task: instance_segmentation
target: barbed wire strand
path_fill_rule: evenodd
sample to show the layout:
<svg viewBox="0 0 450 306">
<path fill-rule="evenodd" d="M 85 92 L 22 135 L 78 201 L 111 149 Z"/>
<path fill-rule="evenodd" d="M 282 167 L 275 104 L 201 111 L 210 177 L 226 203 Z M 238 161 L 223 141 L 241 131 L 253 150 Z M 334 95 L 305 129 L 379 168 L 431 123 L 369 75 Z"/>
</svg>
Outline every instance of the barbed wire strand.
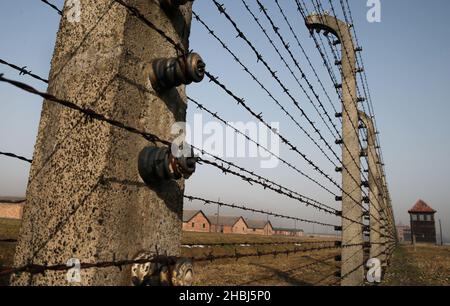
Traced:
<svg viewBox="0 0 450 306">
<path fill-rule="evenodd" d="M 280 40 L 281 40 L 282 44 L 289 54 L 295 65 L 298 68 L 302 75 L 302 77 L 307 83 L 310 89 L 318 101 L 321 107 L 324 111 L 329 120 L 333 125 L 338 135 L 340 135 L 336 127 L 332 121 L 328 113 L 322 103 L 319 96 L 315 91 L 313 85 L 309 81 L 298 62 L 293 55 L 289 45 L 285 40 L 281 34 L 278 26 L 274 22 L 267 12 L 267 10 L 262 4 L 259 0 L 256 1 L 260 7 L 260 9 L 264 14 L 270 23 L 274 32 L 276 33 Z M 259 22 L 255 15 L 251 11 L 245 2 L 245 0 L 242 0 L 247 9 L 253 17 L 267 37 L 271 43 L 274 48 L 276 49 L 278 54 L 282 57 L 274 44 L 268 36 L 265 30 Z M 342 162 L 340 158 L 327 142 L 327 146 L 334 156 L 345 169 L 348 169 Z M 354 182 L 358 183 L 355 177 L 349 172 L 350 176 Z M 314 104 L 308 95 L 306 94 L 310 101 L 314 105 Z M 282 14 L 284 15 L 284 11 L 279 7 Z M 326 123 L 323 117 L 321 116 L 322 119 L 326 125 Z M 334 137 L 336 136 L 330 131 Z M 318 112 L 317 107 L 316 110 Z M 337 166 L 336 164 L 333 165 Z"/>
<path fill-rule="evenodd" d="M 20 67 L 14 64 L 8 62 L 2 59 L 0 59 L 0 64 L 2 64 L 10 67 L 18 71 L 19 71 L 19 75 L 28 75 L 40 81 L 44 82 L 48 84 L 48 80 L 40 77 L 38 75 L 34 74 L 33 74 L 31 70 L 27 70 L 27 66 Z"/>
<path fill-rule="evenodd" d="M 0 74 L 0 82 L 8 83 L 16 87 L 32 94 L 40 96 L 46 100 L 51 101 L 58 104 L 70 109 L 77 111 L 93 119 L 98 121 L 107 123 L 118 128 L 123 129 L 131 133 L 136 134 L 141 136 L 147 140 L 153 143 L 158 143 L 170 146 L 171 142 L 164 140 L 153 134 L 148 132 L 143 131 L 131 126 L 125 124 L 114 119 L 109 118 L 105 115 L 98 113 L 93 110 L 89 108 L 85 108 L 81 107 L 70 101 L 58 98 L 48 93 L 43 92 L 39 91 L 31 86 L 24 83 L 8 79 L 3 76 L 3 74 Z"/>
<path fill-rule="evenodd" d="M 301 83 L 299 79 L 290 66 L 272 39 L 268 34 L 267 31 L 245 1 L 246 0 L 241 0 L 244 6 L 255 22 L 263 33 L 274 50 L 277 54 L 284 65 L 301 89 L 309 101 L 324 123 L 326 127 L 332 136 L 336 139 L 336 135 L 325 120 L 317 107 L 313 102 L 310 96 L 307 92 L 305 88 Z M 311 85 L 307 79 L 300 67 L 301 78 L 306 80 L 309 87 L 311 90 Z M 331 122 L 332 126 L 335 123 Z M 336 159 L 340 162 L 339 158 Z"/>
<path fill-rule="evenodd" d="M 321 169 L 314 164 L 305 154 L 301 152 L 294 146 L 285 138 L 278 134 L 283 142 L 284 143 L 291 147 L 291 149 L 297 153 L 319 172 L 322 175 L 351 199 L 355 203 L 363 208 L 366 212 L 367 210 L 362 204 L 357 201 L 348 193 L 335 181 Z M 234 20 L 231 17 L 225 10 L 224 6 L 220 4 L 215 0 L 213 0 L 220 13 L 225 15 L 225 16 L 230 22 L 238 33 L 238 37 L 242 38 L 254 51 L 257 55 L 258 60 L 262 62 L 267 64 L 264 60 L 260 53 L 258 52 L 245 35 L 238 27 Z M 221 87 L 240 104 L 244 103 L 244 99 L 238 97 L 221 83 L 216 80 L 218 79 L 212 76 L 211 80 L 215 82 Z M 261 115 L 258 115 L 247 106 L 245 106 L 258 120 L 262 120 Z M 269 67 L 270 71 L 272 71 L 272 75 L 277 76 Z M 284 86 L 281 82 L 280 80 L 281 85 Z"/>
<path fill-rule="evenodd" d="M 328 118 L 326 120 L 315 104 L 310 96 L 302 86 L 301 87 L 309 101 L 316 111 L 323 122 L 335 139 L 336 139 L 336 134 L 339 135 L 339 132 L 335 124 L 329 115 L 321 100 L 319 95 L 310 81 L 304 71 L 301 67 L 298 61 L 293 54 L 290 45 L 283 36 L 280 31 L 280 28 L 276 25 L 274 21 L 270 16 L 267 8 L 263 5 L 261 1 L 257 0 L 260 9 L 263 14 L 269 22 L 273 30 L 276 34 L 284 48 L 288 53 L 295 66 L 298 70 L 305 81 L 309 89 L 317 101 L 324 114 Z M 340 158 L 336 154 L 332 148 L 329 148 L 335 157 L 340 161 Z M 328 123 L 332 125 L 335 131 L 332 131 L 328 124 Z M 325 140 L 327 147 L 329 144 Z M 241 1 L 245 3 L 245 0 Z M 323 136 L 319 135 L 321 137 Z"/>
<path fill-rule="evenodd" d="M 234 254 L 230 254 L 214 255 L 212 251 L 210 253 L 203 256 L 189 258 L 194 262 L 211 262 L 219 260 L 230 259 L 240 260 L 241 258 L 256 257 L 285 255 L 287 256 L 294 254 L 320 251 L 323 250 L 340 249 L 345 247 L 343 246 L 335 246 L 321 247 L 312 247 L 304 249 L 300 249 L 296 248 L 292 249 L 267 251 L 258 251 L 251 253 L 240 253 L 235 249 Z M 137 260 L 130 260 L 110 261 L 91 263 L 80 263 L 79 268 L 82 270 L 96 268 L 108 268 L 115 267 L 121 269 L 122 267 L 136 264 L 157 263 L 169 264 L 174 265 L 180 257 L 170 256 L 156 255 L 151 257 Z M 45 273 L 47 271 L 67 271 L 73 269 L 76 265 L 60 264 L 51 265 L 30 264 L 18 267 L 0 267 L 0 276 L 22 273 L 41 274 Z"/>
<path fill-rule="evenodd" d="M 297 271 L 303 269 L 311 268 L 318 265 L 329 265 L 328 261 L 335 259 L 335 255 L 323 258 L 315 258 L 308 256 L 301 256 L 306 259 L 313 260 L 313 262 L 312 263 L 304 264 L 300 266 L 290 269 L 282 271 L 281 271 L 283 274 Z M 259 278 L 247 281 L 243 283 L 241 283 L 237 286 L 245 286 L 259 281 L 271 279 L 278 276 L 280 272 L 276 272 L 268 276 L 264 276 Z"/>
<path fill-rule="evenodd" d="M 303 18 L 306 22 L 306 14 L 301 6 L 300 1 L 296 0 L 296 3 L 298 7 L 298 11 L 300 12 L 303 17 Z M 319 52 L 323 58 L 326 66 L 326 60 L 324 57 L 324 53 L 320 51 L 320 47 L 315 39 L 314 39 Z M 352 155 L 349 150 L 348 146 L 344 143 L 343 144 L 344 148 Z M 343 105 L 343 109 L 348 117 L 348 113 L 346 109 L 345 105 Z M 337 95 L 342 99 L 340 92 L 339 92 L 336 87 Z M 356 165 L 356 161 L 354 157 L 355 156 L 352 156 L 352 160 Z M 359 132 L 358 131 L 352 123 L 354 129 L 358 134 Z M 382 222 L 377 218 L 375 218 L 377 222 Z M 305 8 L 306 10 L 306 4 L 302 1 Z M 368 196 L 365 192 L 364 194 L 366 197 Z M 363 178 L 367 181 L 369 179 L 365 178 Z M 316 36 L 312 35 L 313 39 Z M 348 86 L 347 82 L 344 83 Z M 361 147 L 361 141 L 359 140 Z M 330 73 L 331 78 L 332 77 L 333 80 L 333 78 Z M 327 68 L 329 71 L 331 70 Z M 361 204 L 358 205 L 362 206 Z M 328 36 L 327 39 L 329 39 Z"/>
<path fill-rule="evenodd" d="M 335 244 L 335 241 L 282 241 L 260 242 L 237 242 L 209 243 L 211 242 L 204 243 L 198 242 L 200 243 L 182 243 L 182 246 L 194 247 L 196 246 L 213 247 L 238 246 L 245 247 L 262 246 L 266 246 L 289 245 L 297 245 L 297 246 L 313 244 Z"/>
<path fill-rule="evenodd" d="M 306 51 L 301 43 L 299 38 L 295 32 L 292 25 L 284 11 L 279 3 L 279 0 L 275 0 L 275 2 L 281 13 L 289 29 L 297 43 L 298 47 L 299 47 L 308 63 L 323 91 L 335 113 L 337 112 L 336 108 L 332 101 L 330 96 L 325 88 L 325 87 L 322 81 L 318 75 L 318 73 L 316 69 L 312 63 L 311 60 L 306 52 Z M 336 127 L 335 126 L 336 132 L 340 137 L 340 132 L 338 131 Z"/>
<path fill-rule="evenodd" d="M 277 75 L 276 71 L 273 70 L 261 54 L 250 41 L 243 32 L 237 25 L 236 23 L 226 11 L 224 5 L 219 3 L 215 0 L 213 0 L 220 14 L 224 15 L 234 28 L 239 35 L 236 37 L 243 39 L 250 48 L 255 54 L 257 58 L 257 61 L 261 62 L 266 68 L 269 72 L 272 77 L 281 88 L 283 92 L 288 96 L 295 106 L 301 113 L 301 114 L 313 128 L 316 134 L 321 135 L 320 130 L 316 127 L 314 123 L 300 106 L 300 104 L 292 95 L 289 91 L 285 84 L 281 81 Z M 246 108 L 253 116 L 259 120 L 263 120 L 261 114 L 257 114 L 247 107 L 241 103 L 245 100 L 238 97 L 229 90 L 226 86 L 219 82 L 218 82 L 217 78 L 207 73 L 206 75 L 209 77 L 211 81 L 215 83 L 220 87 L 232 97 L 240 104 Z M 329 161 L 335 164 L 324 150 L 310 134 L 302 126 L 301 129 L 304 133 L 315 145 Z"/>
<path fill-rule="evenodd" d="M 98 113 L 91 109 L 81 107 L 69 101 L 60 99 L 52 95 L 41 92 L 26 84 L 4 78 L 2 74 L 0 74 L 0 82 L 5 82 L 30 93 L 41 96 L 43 98 L 69 108 L 80 112 L 92 118 L 109 124 L 127 131 L 141 136 L 153 143 L 159 143 L 170 146 L 171 142 L 161 139 L 155 135 L 124 124 L 116 120 L 108 118 L 105 115 Z M 233 174 L 240 177 L 245 181 L 259 184 L 264 187 L 297 200 L 309 206 L 309 205 L 332 214 L 337 214 L 337 210 L 318 202 L 312 202 L 310 198 L 294 195 L 285 188 L 280 188 L 280 185 L 276 187 L 268 184 L 269 180 L 265 179 L 266 182 L 261 182 L 258 178 L 256 179 L 248 177 L 224 167 L 214 162 L 201 159 L 200 162 L 214 166 L 224 172 Z M 203 153 L 208 155 L 223 163 L 236 167 L 235 165 L 211 154 L 192 146 Z M 9 156 L 21 159 L 13 154 Z M 31 162 L 31 160 L 27 160 L 26 161 Z M 244 168 L 238 168 L 242 170 Z"/>
<path fill-rule="evenodd" d="M 159 33 L 178 50 L 184 54 L 187 52 L 182 47 L 161 30 L 157 28 L 154 24 L 142 15 L 137 8 L 126 4 L 119 0 L 114 0 L 121 4 L 129 10 L 130 12 Z M 205 71 L 205 75 L 213 82 L 215 83 L 236 100 L 238 104 L 242 105 L 247 111 L 264 124 L 270 129 L 271 129 L 270 125 L 265 122 L 262 118 L 262 113 L 258 114 L 255 112 L 246 104 L 244 99 L 238 97 L 232 92 L 214 76 L 207 71 Z M 278 133 L 279 136 L 283 143 L 287 144 L 291 149 L 297 153 L 311 165 L 315 170 L 326 178 L 354 201 L 357 205 L 361 205 L 349 194 L 344 191 L 341 186 L 322 170 L 311 161 L 305 154 L 301 152 L 286 139 Z M 251 44 L 242 32 L 238 29 L 236 24 L 225 11 L 224 7 L 215 0 L 213 0 L 220 13 L 224 14 L 227 18 L 235 27 L 238 32 L 238 36 L 242 38 Z M 259 53 L 258 59 L 265 62 L 261 55 Z M 276 74 L 273 70 L 273 75 L 277 80 Z M 280 85 L 284 86 L 281 82 Z M 256 49 L 252 48 L 257 52 Z"/>
<path fill-rule="evenodd" d="M 31 159 L 18 155 L 17 155 L 13 153 L 4 152 L 0 152 L 0 156 L 1 155 L 9 157 L 23 161 L 28 162 L 26 163 L 31 163 L 32 161 Z"/>
<path fill-rule="evenodd" d="M 288 167 L 292 169 L 320 187 L 332 195 L 336 196 L 336 194 L 319 182 L 287 161 L 271 151 L 264 146 L 252 139 L 246 134 L 236 128 L 230 124 L 216 113 L 213 112 L 200 103 L 196 100 L 188 96 L 188 100 L 195 104 L 198 108 L 206 112 L 219 121 L 228 127 L 229 127 L 237 133 L 245 138 L 250 142 L 254 144 L 258 147 L 261 148 L 269 154 L 279 160 Z M 250 174 L 255 175 L 254 172 Z M 294 193 L 293 191 L 289 190 L 289 191 Z"/>
<path fill-rule="evenodd" d="M 55 5 L 46 0 L 42 0 L 40 1 L 44 3 L 53 9 L 60 15 L 62 16 L 63 14 L 62 10 L 61 10 Z"/>
<path fill-rule="evenodd" d="M 258 209 L 254 209 L 247 206 L 242 205 L 232 204 L 226 203 L 222 201 L 218 201 L 210 200 L 194 196 L 186 195 L 183 197 L 190 201 L 198 201 L 203 202 L 204 205 L 216 205 L 226 207 L 248 211 L 255 213 L 258 213 L 279 218 L 293 220 L 307 223 L 316 224 L 328 227 L 336 227 L 336 225 L 321 222 L 307 219 L 294 217 L 286 215 L 275 213 L 269 211 Z"/>
<path fill-rule="evenodd" d="M 331 9 L 334 15 L 337 16 L 336 13 L 335 9 L 331 0 L 327 1 L 329 2 Z M 348 57 L 348 53 L 346 49 L 345 44 L 341 44 L 346 52 L 344 52 L 346 55 L 348 60 L 350 60 Z M 321 6 L 320 2 L 317 2 L 318 8 L 320 13 Z M 376 201 L 379 203 L 380 207 L 384 206 L 378 201 L 378 197 L 375 197 Z M 349 85 L 347 81 L 344 82 L 348 89 L 349 89 Z M 352 125 L 355 131 L 356 133 L 357 131 L 357 130 L 352 121 Z M 377 180 L 373 177 L 373 173 L 369 172 L 369 175 L 372 175 L 372 177 L 376 182 Z M 340 32 L 339 26 L 337 26 L 339 33 L 340 36 L 343 36 Z M 361 147 L 363 147 L 361 143 L 361 141 L 358 136 L 358 140 L 359 142 Z M 360 95 L 359 87 L 357 85 L 358 94 Z M 352 96 L 352 99 L 357 100 L 357 97 Z M 363 102 L 362 104 L 363 108 L 366 113 L 364 106 Z M 344 109 L 347 114 L 347 116 L 349 116 L 348 112 Z M 339 69 L 342 71 L 341 67 L 339 65 Z M 364 97 L 365 101 L 368 99 Z M 367 180 L 368 182 L 368 178 L 364 178 Z M 314 4 L 314 0 L 312 0 L 313 2 Z M 383 212 L 377 211 L 381 213 Z M 336 22 L 337 24 L 337 19 Z"/>
<path fill-rule="evenodd" d="M 221 45 L 233 58 L 243 69 L 267 94 L 276 104 L 289 119 L 303 132 L 308 134 L 310 136 L 306 131 L 300 124 L 293 116 L 273 95 L 261 81 L 257 78 L 253 72 L 251 72 L 249 68 L 245 65 L 243 63 L 238 57 L 211 28 L 211 27 L 207 25 L 204 21 L 197 13 L 193 12 L 194 17 L 200 24 L 204 26 L 208 33 L 218 41 Z M 324 153 L 326 158 L 335 165 L 335 163 L 330 159 L 328 155 Z M 315 142 L 315 140 L 308 137 L 311 141 Z M 316 141 L 316 146 L 318 145 Z"/>
</svg>

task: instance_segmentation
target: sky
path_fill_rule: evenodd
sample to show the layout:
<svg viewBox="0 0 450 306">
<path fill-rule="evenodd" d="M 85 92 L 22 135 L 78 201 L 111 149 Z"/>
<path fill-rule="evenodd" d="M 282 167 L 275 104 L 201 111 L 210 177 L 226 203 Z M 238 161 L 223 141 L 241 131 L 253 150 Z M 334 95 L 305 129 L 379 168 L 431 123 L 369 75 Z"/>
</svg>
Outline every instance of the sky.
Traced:
<svg viewBox="0 0 450 306">
<path fill-rule="evenodd" d="M 397 0 L 393 1 L 381 0 L 381 22 L 369 23 L 366 18 L 368 8 L 365 0 L 349 0 L 359 41 L 363 48 L 362 52 L 377 121 L 396 221 L 406 224 L 410 221 L 406 211 L 419 199 L 423 199 L 438 211 L 436 219 L 442 219 L 444 235 L 450 241 L 450 187 L 450 165 L 447 160 L 450 155 L 450 144 L 448 136 L 450 131 L 448 89 L 450 82 L 450 23 L 446 15 L 450 8 L 450 2 L 446 0 Z M 0 4 L 0 58 L 31 70 L 36 74 L 47 78 L 60 18 L 52 9 L 37 0 L 2 0 Z M 193 21 L 189 47 L 200 54 L 207 64 L 207 69 L 254 109 L 262 113 L 265 121 L 279 123 L 280 132 L 339 183 L 340 179 L 333 166 L 298 128 L 205 30 L 202 25 Z M 186 194 L 193 195 L 304 218 L 337 223 L 338 219 L 275 193 L 243 182 L 235 177 L 225 176 L 214 168 L 199 166 L 194 176 L 187 182 Z M 4 84 L 0 84 L 0 150 L 32 157 L 42 105 L 42 100 Z M 236 33 L 210 0 L 199 0 L 194 2 L 194 9 L 201 17 L 230 48 L 307 131 L 316 137 L 304 118 L 244 42 L 236 37 Z M 222 0 L 228 12 L 277 74 L 319 129 L 338 155 L 341 151 L 303 92 L 246 10 L 241 0 Z M 261 158 L 230 158 L 226 159 L 235 162 L 284 186 L 334 207 L 339 208 L 333 196 L 282 164 L 273 169 L 260 169 Z M 186 87 L 188 94 L 229 122 L 256 122 L 247 112 L 215 85 L 206 81 Z M 341 108 L 329 76 L 293 0 L 279 0 L 285 12 L 335 107 Z M 284 38 L 288 41 L 296 58 L 334 121 L 334 113 L 312 71 L 285 23 L 274 1 L 264 0 L 264 4 Z M 24 195 L 30 165 L 0 156 L 0 195 Z M 279 155 L 338 194 L 337 189 L 318 174 L 298 155 L 281 144 Z M 259 19 L 294 72 L 298 76 L 298 72 L 257 6 L 255 0 L 245 0 Z M 5 66 L 0 66 L 0 72 L 7 77 L 22 81 L 45 91 L 46 86 Z M 270 218 L 275 225 L 303 227 L 308 232 L 327 232 L 328 228 Z M 189 103 L 187 124 L 193 124 L 195 116 L 201 116 L 204 124 L 215 120 Z M 185 209 L 203 209 L 209 213 L 215 212 L 216 208 L 195 203 L 185 203 Z M 266 218 L 234 210 L 222 209 L 221 214 L 238 215 Z M 336 13 L 343 19 L 339 1 L 333 0 Z M 62 9 L 64 0 L 56 0 L 52 2 Z M 322 0 L 325 9 L 330 10 L 328 1 Z M 308 8 L 313 11 L 310 0 Z M 203 131 L 205 138 L 209 131 Z"/>
</svg>

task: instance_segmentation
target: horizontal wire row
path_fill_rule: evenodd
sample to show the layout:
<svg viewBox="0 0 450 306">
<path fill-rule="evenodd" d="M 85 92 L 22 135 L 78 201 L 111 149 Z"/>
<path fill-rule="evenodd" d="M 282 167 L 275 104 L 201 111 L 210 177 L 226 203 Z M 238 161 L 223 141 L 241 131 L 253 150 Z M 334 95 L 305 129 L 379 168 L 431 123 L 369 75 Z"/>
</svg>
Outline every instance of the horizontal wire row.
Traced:
<svg viewBox="0 0 450 306">
<path fill-rule="evenodd" d="M 339 241 L 274 241 L 267 242 L 200 243 L 204 246 L 263 246 L 294 245 L 293 249 L 262 251 L 240 253 L 235 247 L 234 254 L 216 254 L 212 251 L 208 254 L 189 258 L 195 262 L 211 262 L 216 260 L 233 259 L 238 260 L 243 258 L 286 255 L 327 250 L 348 248 L 360 246 L 367 247 L 368 243 L 359 243 L 344 245 Z M 230 174 L 240 178 L 251 185 L 256 184 L 311 207 L 364 226 L 363 222 L 346 217 L 338 210 L 311 198 L 303 195 L 251 171 L 198 148 L 190 146 L 203 155 L 211 157 L 213 160 L 197 157 L 199 163 L 212 166 L 226 174 Z M 287 67 L 333 137 L 341 137 L 335 124 L 316 91 L 295 57 L 287 41 L 260 0 L 256 0 L 257 4 L 279 39 L 310 90 L 319 104 L 318 109 L 313 100 L 287 63 L 275 44 L 245 1 L 241 1 L 257 23 Z M 152 143 L 170 146 L 172 143 L 153 134 L 111 118 L 92 109 L 81 107 L 70 101 L 58 98 L 48 93 L 40 91 L 24 83 L 9 79 L 0 74 L 0 82 L 7 83 L 27 92 L 81 113 L 90 118 L 140 136 Z M 346 193 L 336 181 L 286 138 L 268 124 L 263 118 L 262 114 L 254 110 L 215 76 L 208 71 L 204 72 L 210 82 L 218 86 L 254 117 L 277 135 L 283 143 L 305 160 L 312 168 L 350 198 L 373 218 L 372 213 Z M 310 118 L 306 113 L 262 55 L 250 41 L 229 14 L 225 11 L 225 7 L 217 1 L 212 0 L 220 14 L 224 15 L 238 33 L 238 37 L 245 41 L 257 58 L 267 69 L 293 103 L 334 157 L 342 164 L 339 157 Z M 319 144 L 282 105 L 258 78 L 202 19 L 197 13 L 193 12 L 194 17 L 221 45 L 256 83 L 307 136 L 330 162 L 337 166 Z M 190 201 L 199 201 L 206 205 L 211 204 L 263 214 L 270 216 L 329 227 L 339 231 L 339 226 L 314 220 L 310 220 L 253 208 L 247 206 L 209 200 L 185 194 L 184 198 Z M 241 135 L 279 160 L 288 167 L 305 177 L 332 195 L 337 195 L 321 183 L 235 128 L 217 114 L 192 98 L 188 97 L 198 108 L 206 112 Z M 174 264 L 178 258 L 173 256 L 162 256 L 157 254 L 147 259 L 112 261 L 81 264 L 80 269 L 121 267 L 135 264 L 154 263 Z M 172 45 L 181 57 L 191 53 L 148 19 L 135 7 L 121 0 L 113 0 L 146 25 L 161 35 L 168 43 Z M 47 271 L 66 271 L 74 268 L 65 264 L 47 265 L 28 264 L 21 267 L 0 267 L 0 276 L 21 273 L 41 274 Z M 278 8 L 319 82 L 322 89 L 336 113 L 336 110 L 324 86 L 278 0 L 274 0 Z M 0 59 L 0 64 L 6 65 L 18 71 L 20 75 L 27 75 L 48 84 L 48 80 L 42 78 L 23 67 L 15 65 Z M 368 87 L 366 73 L 361 78 L 366 99 L 369 106 L 369 112 L 373 118 L 373 106 Z M 319 50 L 334 84 L 337 82 L 334 72 L 327 64 L 328 55 Z M 0 152 L 0 154 L 30 163 L 33 160 L 12 153 Z M 40 0 L 55 10 L 62 16 L 62 11 L 48 1 Z M 301 4 L 296 0 L 299 11 L 305 19 L 305 13 L 301 8 Z M 0 242 L 15 243 L 15 239 L 4 239 Z M 340 1 L 347 22 L 346 9 L 342 0 Z M 350 275 L 354 271 L 340 277 L 339 281 Z M 199 243 L 188 243 L 183 246 L 195 246 Z M 312 247 L 298 249 L 299 244 Z M 350 8 L 347 0 L 350 19 L 352 19 Z M 381 219 L 371 219 L 381 223 Z M 320 47 L 315 38 L 316 47 Z M 330 4 L 335 14 L 331 0 Z M 319 259 L 313 264 L 319 264 Z M 332 124 L 333 131 L 328 124 Z M 325 261 L 335 257 L 328 257 Z"/>
</svg>

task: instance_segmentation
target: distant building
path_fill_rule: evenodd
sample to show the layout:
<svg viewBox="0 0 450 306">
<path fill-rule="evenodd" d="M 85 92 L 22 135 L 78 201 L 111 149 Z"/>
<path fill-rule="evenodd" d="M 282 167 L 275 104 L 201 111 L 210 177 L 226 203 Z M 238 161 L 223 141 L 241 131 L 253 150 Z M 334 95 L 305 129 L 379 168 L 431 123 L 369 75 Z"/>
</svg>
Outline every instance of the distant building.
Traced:
<svg viewBox="0 0 450 306">
<path fill-rule="evenodd" d="M 409 225 L 404 225 L 401 223 L 397 225 L 396 224 L 397 231 L 397 235 L 400 243 L 401 242 L 410 242 L 411 240 L 411 229 Z"/>
<path fill-rule="evenodd" d="M 435 221 L 434 214 L 437 212 L 422 200 L 420 200 L 408 211 L 410 215 L 411 231 L 412 237 L 415 237 L 416 242 L 421 243 L 436 243 L 436 236 Z"/>
<path fill-rule="evenodd" d="M 269 236 L 274 234 L 273 226 L 272 225 L 270 221 L 256 220 L 247 219 L 245 220 L 248 226 L 248 231 L 246 232 L 250 234 L 261 235 L 265 235 Z"/>
<path fill-rule="evenodd" d="M 183 210 L 183 231 L 190 232 L 195 232 L 233 234 L 248 234 L 272 236 L 272 235 L 289 236 L 300 237 L 304 235 L 303 230 L 299 229 L 278 228 L 274 229 L 270 221 L 261 220 L 245 219 L 240 216 L 205 215 L 201 210 Z"/>
<path fill-rule="evenodd" d="M 246 222 L 243 217 L 223 216 L 207 216 L 211 223 L 211 232 L 215 232 L 227 234 L 246 234 L 248 231 L 248 226 Z"/>
<path fill-rule="evenodd" d="M 184 211 L 183 212 L 183 230 L 185 231 L 200 232 L 210 232 L 211 228 L 211 224 L 209 220 L 205 214 L 200 210 L 186 210 Z"/>
<path fill-rule="evenodd" d="M 280 228 L 279 228 L 277 227 L 273 229 L 274 233 L 274 235 L 283 236 L 304 237 L 304 231 L 301 229 Z"/>
<path fill-rule="evenodd" d="M 18 219 L 18 220 L 22 219 L 23 213 L 23 208 L 25 204 L 26 199 L 22 197 L 0 197 L 0 218 L 11 219 Z"/>
</svg>

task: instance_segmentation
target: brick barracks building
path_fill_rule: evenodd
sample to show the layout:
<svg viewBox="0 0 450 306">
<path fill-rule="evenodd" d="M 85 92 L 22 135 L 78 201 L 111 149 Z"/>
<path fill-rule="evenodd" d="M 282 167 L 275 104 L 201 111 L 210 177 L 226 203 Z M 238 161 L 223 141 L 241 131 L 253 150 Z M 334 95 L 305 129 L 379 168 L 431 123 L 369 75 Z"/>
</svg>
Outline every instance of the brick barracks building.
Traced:
<svg viewBox="0 0 450 306">
<path fill-rule="evenodd" d="M 426 203 L 422 200 L 420 200 L 408 211 L 410 215 L 411 230 L 411 234 L 412 238 L 415 237 L 416 242 L 421 243 L 436 243 L 436 237 L 435 220 L 434 216 L 436 211 L 433 209 Z"/>
<path fill-rule="evenodd" d="M 211 223 L 207 217 L 202 211 L 186 210 L 184 211 L 183 212 L 183 231 L 194 232 L 210 232 L 211 230 Z"/>
<path fill-rule="evenodd" d="M 9 219 L 18 219 L 18 220 L 22 219 L 23 212 L 23 208 L 25 204 L 25 198 L 17 197 L 0 197 L 0 218 Z"/>
<path fill-rule="evenodd" d="M 275 230 L 270 221 L 246 219 L 240 216 L 213 216 L 204 214 L 201 210 L 185 210 L 183 213 L 183 230 L 189 232 L 213 232 L 228 234 L 245 234 L 264 235 L 268 236 L 272 235 L 289 236 L 303 236 L 303 230 L 279 229 Z"/>
<path fill-rule="evenodd" d="M 278 227 L 273 229 L 274 231 L 274 235 L 281 236 L 285 236 L 300 237 L 304 236 L 304 231 L 300 229 L 282 228 L 278 228 Z"/>
</svg>

